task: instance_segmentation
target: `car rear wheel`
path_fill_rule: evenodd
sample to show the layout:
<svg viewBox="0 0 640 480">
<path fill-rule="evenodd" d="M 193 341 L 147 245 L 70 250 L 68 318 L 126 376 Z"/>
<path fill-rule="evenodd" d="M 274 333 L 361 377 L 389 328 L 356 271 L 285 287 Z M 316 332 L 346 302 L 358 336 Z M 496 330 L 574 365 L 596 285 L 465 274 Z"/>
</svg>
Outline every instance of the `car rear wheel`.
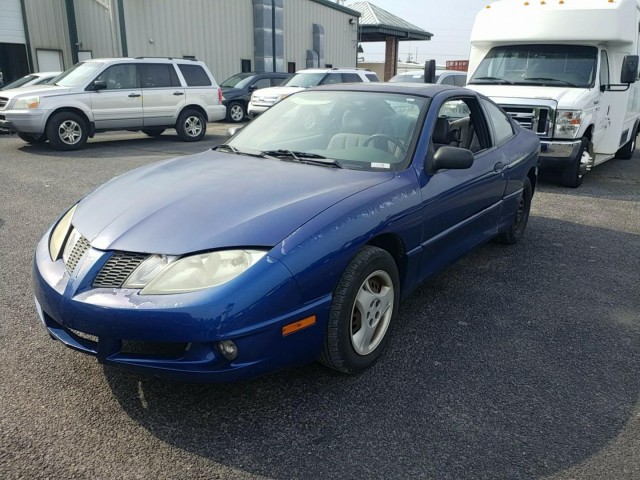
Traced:
<svg viewBox="0 0 640 480">
<path fill-rule="evenodd" d="M 505 232 L 501 234 L 496 238 L 499 243 L 508 244 L 515 244 L 523 237 L 527 225 L 530 212 L 532 194 L 533 196 L 532 186 L 529 178 L 525 178 L 524 183 L 524 187 L 516 208 L 516 212 L 514 220 L 509 229 Z"/>
<path fill-rule="evenodd" d="M 18 137 L 24 141 L 31 144 L 41 144 L 46 142 L 47 138 L 45 134 L 38 135 L 36 134 L 21 133 L 17 133 Z"/>
<path fill-rule="evenodd" d="M 246 116 L 246 110 L 244 105 L 239 102 L 234 101 L 230 102 L 227 108 L 227 121 L 231 122 L 236 123 L 243 121 Z"/>
<path fill-rule="evenodd" d="M 190 142 L 200 141 L 204 136 L 206 132 L 206 122 L 204 116 L 196 110 L 189 109 L 182 112 L 179 117 L 176 126 L 176 130 L 180 138 L 185 141 Z"/>
<path fill-rule="evenodd" d="M 329 367 L 344 373 L 355 374 L 371 366 L 382 354 L 388 342 L 393 324 L 397 316 L 399 305 L 399 276 L 395 262 L 389 253 L 377 247 L 365 246 L 347 266 L 334 292 L 325 340 L 325 346 L 318 361 Z"/>
<path fill-rule="evenodd" d="M 77 114 L 72 112 L 61 112 L 53 115 L 47 124 L 46 133 L 46 137 L 54 148 L 60 150 L 76 150 L 82 147 L 86 143 L 88 135 L 88 128 L 87 123 L 84 118 Z"/>
<path fill-rule="evenodd" d="M 155 129 L 142 129 L 142 132 L 151 137 L 158 137 L 162 135 L 162 133 L 166 130 L 163 128 L 157 128 Z"/>
</svg>

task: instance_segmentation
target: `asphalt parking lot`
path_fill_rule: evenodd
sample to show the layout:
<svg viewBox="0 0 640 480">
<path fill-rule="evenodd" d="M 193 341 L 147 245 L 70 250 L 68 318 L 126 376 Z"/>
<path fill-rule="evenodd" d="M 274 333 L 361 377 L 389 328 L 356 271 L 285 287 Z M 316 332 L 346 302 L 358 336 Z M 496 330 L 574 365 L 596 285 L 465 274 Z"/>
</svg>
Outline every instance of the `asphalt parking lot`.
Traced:
<svg viewBox="0 0 640 480">
<path fill-rule="evenodd" d="M 37 240 L 62 210 L 108 179 L 140 165 L 200 151 L 224 141 L 225 124 L 215 124 L 201 143 L 183 144 L 172 131 L 155 140 L 138 133 L 100 134 L 79 152 L 59 153 L 46 146 L 29 146 L 14 136 L 0 135 L 0 478 L 103 479 L 212 479 L 366 479 L 426 478 L 441 479 L 639 479 L 640 471 L 640 151 L 630 161 L 614 160 L 594 169 L 578 190 L 561 188 L 554 175 L 544 175 L 538 188 L 525 240 L 515 246 L 485 245 L 425 284 L 405 302 L 388 351 L 376 366 L 358 377 L 341 376 L 315 364 L 236 385 L 196 385 L 171 383 L 99 365 L 94 359 L 70 350 L 49 339 L 35 313 L 30 284 L 31 257 Z"/>
</svg>

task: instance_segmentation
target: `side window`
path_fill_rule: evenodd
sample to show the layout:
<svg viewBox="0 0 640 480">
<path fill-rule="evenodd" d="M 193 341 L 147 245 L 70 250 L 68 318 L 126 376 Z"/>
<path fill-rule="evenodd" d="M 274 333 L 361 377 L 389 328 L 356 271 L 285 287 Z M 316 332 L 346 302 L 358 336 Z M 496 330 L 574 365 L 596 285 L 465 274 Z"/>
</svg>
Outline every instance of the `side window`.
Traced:
<svg viewBox="0 0 640 480">
<path fill-rule="evenodd" d="M 274 77 L 270 79 L 271 85 L 272 86 L 279 86 L 286 82 L 290 77 Z"/>
<path fill-rule="evenodd" d="M 455 86 L 462 87 L 464 87 L 466 84 L 466 75 L 453 75 L 454 81 Z"/>
<path fill-rule="evenodd" d="M 447 75 L 443 77 L 442 76 L 442 80 L 440 83 L 444 85 L 451 85 L 451 86 L 455 85 L 454 82 L 454 76 L 452 75 Z"/>
<path fill-rule="evenodd" d="M 474 98 L 456 98 L 445 101 L 440 107 L 436 123 L 433 130 L 431 140 L 435 150 L 445 145 L 468 149 L 475 153 L 487 148 L 489 144 L 487 129 L 478 101 Z"/>
<path fill-rule="evenodd" d="M 512 125 L 510 120 L 506 114 L 493 104 L 484 100 L 483 101 L 484 106 L 488 114 L 489 120 L 493 128 L 495 138 L 494 139 L 494 144 L 499 145 L 511 138 L 514 134 Z"/>
<path fill-rule="evenodd" d="M 326 84 L 332 84 L 341 83 L 343 82 L 342 78 L 342 74 L 338 73 L 330 73 L 322 80 L 321 84 L 325 85 Z"/>
<path fill-rule="evenodd" d="M 600 78 L 599 76 L 601 86 L 610 84 L 608 55 L 606 51 L 602 50 L 600 56 Z"/>
<path fill-rule="evenodd" d="M 211 80 L 203 68 L 199 65 L 179 64 L 179 68 L 188 86 L 212 86 Z"/>
<path fill-rule="evenodd" d="M 362 80 L 358 74 L 352 73 L 343 73 L 342 76 L 343 82 L 348 83 L 358 82 L 362 82 Z"/>
<path fill-rule="evenodd" d="M 365 75 L 369 80 L 371 82 L 379 82 L 379 80 L 378 76 L 374 73 L 366 73 Z"/>
<path fill-rule="evenodd" d="M 254 89 L 260 89 L 270 87 L 271 85 L 270 79 L 266 78 L 256 81 L 252 86 L 256 88 Z"/>
<path fill-rule="evenodd" d="M 94 80 L 101 80 L 105 82 L 107 86 L 107 90 L 132 89 L 138 88 L 137 73 L 137 69 L 135 64 L 122 64 L 109 67 Z"/>
<path fill-rule="evenodd" d="M 173 65 L 169 64 L 138 64 L 139 70 L 140 82 L 141 88 L 165 88 L 180 85 Z"/>
</svg>

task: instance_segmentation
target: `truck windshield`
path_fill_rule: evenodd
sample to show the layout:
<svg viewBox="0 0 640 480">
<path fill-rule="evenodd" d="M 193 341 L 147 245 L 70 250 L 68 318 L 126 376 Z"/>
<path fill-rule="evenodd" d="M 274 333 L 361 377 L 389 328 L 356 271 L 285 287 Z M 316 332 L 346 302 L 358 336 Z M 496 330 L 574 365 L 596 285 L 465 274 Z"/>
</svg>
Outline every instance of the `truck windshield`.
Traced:
<svg viewBox="0 0 640 480">
<path fill-rule="evenodd" d="M 547 86 L 559 86 L 581 88 L 589 88 L 594 86 L 597 60 L 597 48 L 588 46 L 556 45 L 511 45 L 492 48 L 475 71 L 469 83 L 474 84 L 507 84 Z"/>
</svg>

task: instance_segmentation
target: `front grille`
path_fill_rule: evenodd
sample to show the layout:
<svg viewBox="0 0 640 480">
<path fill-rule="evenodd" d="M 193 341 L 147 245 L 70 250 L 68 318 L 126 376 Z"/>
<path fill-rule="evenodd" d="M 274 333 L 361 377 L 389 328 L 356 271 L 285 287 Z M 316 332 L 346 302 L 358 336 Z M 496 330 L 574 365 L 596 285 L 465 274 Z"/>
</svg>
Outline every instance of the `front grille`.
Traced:
<svg viewBox="0 0 640 480">
<path fill-rule="evenodd" d="M 121 288 L 124 283 L 131 273 L 146 259 L 148 255 L 139 253 L 121 252 L 115 252 L 102 268 L 93 283 L 93 287 L 104 288 Z"/>
<path fill-rule="evenodd" d="M 549 137 L 553 119 L 552 111 L 547 107 L 537 107 L 506 105 L 500 105 L 506 112 L 509 115 L 524 128 L 528 129 L 533 131 L 542 137 Z"/>
<path fill-rule="evenodd" d="M 69 273 L 72 273 L 75 268 L 80 260 L 91 246 L 88 240 L 81 235 L 76 242 L 66 263 L 66 267 Z"/>
<path fill-rule="evenodd" d="M 1 109 L 5 108 L 8 102 L 8 98 L 6 97 L 0 97 L 0 109 Z"/>
<path fill-rule="evenodd" d="M 69 331 L 78 337 L 84 340 L 88 341 L 92 343 L 94 347 L 98 345 L 97 344 L 99 340 L 97 336 L 89 334 L 73 329 L 66 327 Z"/>
</svg>

